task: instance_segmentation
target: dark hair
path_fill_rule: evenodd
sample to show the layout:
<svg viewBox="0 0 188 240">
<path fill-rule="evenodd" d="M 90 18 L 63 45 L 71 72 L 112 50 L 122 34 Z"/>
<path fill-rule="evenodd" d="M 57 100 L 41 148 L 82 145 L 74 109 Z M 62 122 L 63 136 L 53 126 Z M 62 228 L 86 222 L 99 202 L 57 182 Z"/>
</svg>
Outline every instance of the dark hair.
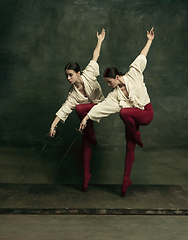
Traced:
<svg viewBox="0 0 188 240">
<path fill-rule="evenodd" d="M 80 66 L 75 62 L 71 62 L 66 65 L 64 70 L 66 71 L 67 70 L 73 70 L 77 73 L 80 71 L 81 72 Z"/>
<path fill-rule="evenodd" d="M 103 75 L 104 79 L 106 77 L 112 78 L 116 78 L 116 75 L 122 76 L 125 74 L 123 74 L 119 71 L 116 69 L 118 68 L 111 67 L 107 68 L 104 72 Z"/>
</svg>

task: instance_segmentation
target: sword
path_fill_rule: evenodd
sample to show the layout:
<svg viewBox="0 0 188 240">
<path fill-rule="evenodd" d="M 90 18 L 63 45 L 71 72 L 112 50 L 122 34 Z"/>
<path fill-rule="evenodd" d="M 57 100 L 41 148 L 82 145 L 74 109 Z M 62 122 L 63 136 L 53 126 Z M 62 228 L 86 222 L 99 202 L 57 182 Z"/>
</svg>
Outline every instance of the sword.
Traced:
<svg viewBox="0 0 188 240">
<path fill-rule="evenodd" d="M 48 144 L 52 138 L 57 139 L 59 136 L 59 130 L 57 126 L 53 129 L 55 130 L 55 135 L 53 137 L 48 134 L 45 135 L 48 136 L 48 139 L 46 143 L 45 144 L 37 157 L 38 158 L 33 159 L 35 160 L 33 161 L 31 166 L 28 171 L 24 177 L 18 185 L 13 191 L 10 195 L 3 203 L 8 199 L 12 197 L 17 190 L 22 184 L 27 177 L 31 171 L 33 167 L 37 161 L 40 157 L 43 152 Z"/>
<path fill-rule="evenodd" d="M 57 126 L 54 128 L 55 134 L 56 135 L 52 136 L 48 134 L 45 135 L 49 138 L 48 139 L 47 142 L 46 142 L 41 151 L 37 157 L 33 162 L 32 165 L 27 173 L 23 179 L 20 183 L 19 185 L 21 185 L 29 174 L 31 170 L 35 164 L 38 159 L 39 159 L 46 147 L 52 138 L 53 139 L 57 139 L 59 136 L 59 130 Z"/>
<path fill-rule="evenodd" d="M 57 166 L 55 170 L 52 175 L 53 176 L 61 164 L 68 153 L 74 143 L 79 135 L 81 135 L 79 134 L 83 135 L 85 134 L 81 131 L 83 130 L 76 129 L 75 127 L 75 129 L 77 133 L 77 134 L 72 142 L 66 152 L 61 160 Z M 45 183 L 47 184 L 50 182 Z"/>
<path fill-rule="evenodd" d="M 79 135 L 82 134 L 80 135 L 84 135 L 83 131 L 75 128 L 75 129 L 77 133 L 77 134 L 72 142 L 66 152 L 63 156 L 63 157 L 60 161 L 52 174 L 52 177 L 54 175 L 61 164 L 65 158 L 69 151 Z M 40 196 L 40 194 L 39 194 L 34 203 L 32 206 L 33 207 L 34 207 L 36 203 Z M 47 185 L 49 182 L 49 181 L 45 184 Z"/>
<path fill-rule="evenodd" d="M 75 129 L 77 133 L 76 137 L 74 139 L 69 147 L 61 160 L 57 166 L 52 176 L 54 175 L 58 168 L 61 164 L 68 153 L 74 143 L 79 135 L 82 134 L 80 135 L 84 135 L 83 131 L 75 128 Z"/>
<path fill-rule="evenodd" d="M 53 137 L 48 134 L 45 135 L 48 136 L 48 140 L 47 141 L 43 147 L 41 151 L 37 157 L 33 162 L 30 168 L 22 180 L 14 190 L 8 198 L 8 199 L 12 197 L 13 195 L 17 190 L 23 183 L 24 181 L 27 177 L 31 171 L 36 162 L 40 157 L 48 144 L 52 138 L 57 139 L 59 136 L 59 131 L 57 127 L 57 125 L 55 129 L 56 131 L 56 132 L 54 136 Z M 76 137 L 74 139 L 69 147 L 61 160 L 57 166 L 55 170 L 52 175 L 53 176 L 61 164 L 71 148 L 74 143 L 79 135 L 81 134 L 84 135 L 84 133 L 80 130 L 75 128 L 75 129 L 77 133 Z M 39 197 L 38 197 L 34 203 L 33 206 L 34 206 Z M 46 184 L 47 184 L 50 182 L 48 181 Z M 4 201 L 5 202 L 7 199 Z"/>
</svg>

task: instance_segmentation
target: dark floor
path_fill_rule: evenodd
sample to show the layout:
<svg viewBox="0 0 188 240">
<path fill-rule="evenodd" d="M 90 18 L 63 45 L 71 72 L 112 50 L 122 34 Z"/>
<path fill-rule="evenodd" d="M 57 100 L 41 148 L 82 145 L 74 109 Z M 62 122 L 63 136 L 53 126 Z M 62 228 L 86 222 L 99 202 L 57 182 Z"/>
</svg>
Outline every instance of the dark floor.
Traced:
<svg viewBox="0 0 188 240">
<path fill-rule="evenodd" d="M 145 149 L 136 151 L 137 160 L 134 165 L 131 177 L 133 184 L 128 190 L 125 198 L 120 197 L 120 192 L 122 176 L 122 169 L 117 168 L 113 163 L 118 153 L 109 155 L 107 150 L 100 153 L 100 149 L 96 150 L 93 157 L 100 155 L 102 157 L 106 155 L 110 157 L 104 160 L 96 159 L 95 166 L 91 168 L 94 173 L 87 193 L 81 192 L 81 187 L 82 177 L 80 169 L 76 168 L 72 170 L 71 153 L 61 167 L 61 171 L 56 173 L 60 177 L 52 176 L 52 168 L 55 169 L 63 155 L 57 155 L 52 159 L 56 151 L 52 149 L 47 149 L 36 165 L 32 165 L 40 151 L 37 149 L 31 149 L 1 148 L 0 155 L 1 159 L 0 166 L 0 240 L 18 240 L 42 239 L 49 240 L 53 239 L 74 240 L 83 240 L 87 239 L 96 240 L 104 239 L 113 240 L 121 239 L 138 240 L 157 240 L 161 239 L 170 240 L 186 240 L 188 235 L 188 166 L 187 162 L 188 150 L 184 149 L 159 149 L 156 151 Z M 100 167 L 100 174 L 93 168 Z M 63 178 L 61 178 L 63 170 Z"/>
<path fill-rule="evenodd" d="M 188 192 L 184 187 L 172 185 L 171 186 L 159 185 L 133 185 L 129 187 L 125 198 L 120 197 L 120 191 L 121 185 L 90 185 L 87 193 L 82 193 L 80 185 L 56 185 L 52 184 L 48 185 L 26 184 L 21 185 L 13 184 L 0 184 L 0 212 L 3 213 L 49 213 L 53 214 L 57 213 L 68 214 L 184 214 L 184 215 L 188 214 Z"/>
</svg>

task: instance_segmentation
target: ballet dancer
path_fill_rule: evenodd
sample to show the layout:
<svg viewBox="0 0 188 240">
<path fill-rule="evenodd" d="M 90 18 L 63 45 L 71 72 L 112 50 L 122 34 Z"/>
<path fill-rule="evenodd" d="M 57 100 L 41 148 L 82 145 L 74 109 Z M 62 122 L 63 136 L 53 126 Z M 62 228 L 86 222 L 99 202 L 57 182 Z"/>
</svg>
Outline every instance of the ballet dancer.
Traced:
<svg viewBox="0 0 188 240">
<path fill-rule="evenodd" d="M 90 120 L 99 122 L 102 117 L 106 117 L 111 114 L 119 112 L 120 117 L 125 125 L 126 150 L 125 163 L 124 176 L 122 185 L 121 190 L 121 196 L 125 197 L 127 189 L 132 183 L 130 176 L 133 162 L 135 158 L 134 151 L 136 144 L 142 147 L 144 146 L 141 140 L 141 135 L 139 131 L 139 126 L 148 125 L 152 121 L 153 117 L 153 110 L 144 80 L 143 72 L 146 66 L 147 60 L 146 58 L 151 45 L 154 38 L 154 28 L 152 28 L 149 33 L 147 30 L 147 42 L 140 54 L 129 67 L 129 71 L 125 74 L 123 74 L 115 68 L 111 67 L 105 70 L 103 76 L 108 85 L 114 89 L 107 97 L 103 102 L 93 107 L 82 121 L 79 129 L 84 129 L 87 125 Z"/>
<path fill-rule="evenodd" d="M 49 133 L 50 136 L 54 137 L 56 132 L 56 126 L 60 121 L 64 123 L 71 112 L 72 112 L 74 108 L 80 120 L 82 120 L 93 106 L 103 101 L 104 99 L 103 93 L 100 85 L 97 80 L 97 76 L 99 76 L 99 66 L 97 62 L 99 57 L 102 43 L 105 38 L 105 29 L 103 28 L 100 34 L 97 31 L 97 39 L 98 39 L 96 47 L 93 52 L 93 56 L 92 59 L 84 70 L 81 72 L 80 66 L 74 62 L 68 63 L 65 67 L 65 73 L 67 78 L 71 85 L 66 101 L 58 111 L 54 120 L 51 125 Z M 92 152 L 91 148 L 91 144 L 95 146 L 97 145 L 97 141 L 95 137 L 95 132 L 93 128 L 93 121 L 89 119 L 87 127 L 83 131 L 84 135 L 82 136 L 83 146 L 83 151 L 84 173 L 84 177 L 82 185 L 82 191 L 85 192 L 87 191 L 88 183 L 91 179 L 90 168 L 90 163 Z"/>
</svg>

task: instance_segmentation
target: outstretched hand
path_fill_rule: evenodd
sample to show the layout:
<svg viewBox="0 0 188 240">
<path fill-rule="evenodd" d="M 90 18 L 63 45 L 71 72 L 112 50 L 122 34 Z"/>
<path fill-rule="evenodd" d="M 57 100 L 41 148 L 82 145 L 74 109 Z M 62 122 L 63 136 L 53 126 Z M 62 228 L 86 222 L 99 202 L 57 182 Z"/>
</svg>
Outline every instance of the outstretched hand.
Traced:
<svg viewBox="0 0 188 240">
<path fill-rule="evenodd" d="M 84 118 L 80 124 L 79 131 L 84 130 L 87 125 L 87 120 Z"/>
<path fill-rule="evenodd" d="M 101 43 L 104 39 L 105 37 L 105 30 L 104 27 L 99 35 L 97 31 L 97 37 L 99 41 L 100 39 Z"/>
<path fill-rule="evenodd" d="M 56 128 L 52 127 L 51 126 L 49 133 L 50 136 L 53 137 L 55 136 L 56 132 Z"/>
<path fill-rule="evenodd" d="M 87 114 L 82 120 L 80 124 L 79 131 L 82 130 L 84 130 L 85 129 L 87 125 L 87 121 L 89 120 L 89 116 Z"/>
<path fill-rule="evenodd" d="M 152 41 L 154 38 L 154 30 L 153 32 L 154 27 L 153 26 L 149 33 L 147 30 L 147 38 Z"/>
</svg>

